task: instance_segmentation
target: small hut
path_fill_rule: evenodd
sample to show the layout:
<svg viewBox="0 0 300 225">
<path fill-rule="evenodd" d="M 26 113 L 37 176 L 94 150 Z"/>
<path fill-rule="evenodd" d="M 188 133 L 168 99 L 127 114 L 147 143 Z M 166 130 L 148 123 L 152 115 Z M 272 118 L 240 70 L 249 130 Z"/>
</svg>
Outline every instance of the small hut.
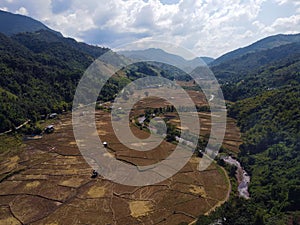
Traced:
<svg viewBox="0 0 300 225">
<path fill-rule="evenodd" d="M 49 134 L 54 132 L 54 125 L 50 125 L 45 128 L 45 133 Z"/>
<path fill-rule="evenodd" d="M 59 115 L 56 113 L 51 113 L 49 116 L 50 119 L 53 119 L 57 117 Z"/>
<path fill-rule="evenodd" d="M 95 170 L 93 170 L 92 173 L 91 178 L 96 178 L 98 176 L 98 172 Z"/>
<path fill-rule="evenodd" d="M 106 149 L 108 147 L 108 143 L 107 142 L 103 142 L 103 145 Z"/>
</svg>

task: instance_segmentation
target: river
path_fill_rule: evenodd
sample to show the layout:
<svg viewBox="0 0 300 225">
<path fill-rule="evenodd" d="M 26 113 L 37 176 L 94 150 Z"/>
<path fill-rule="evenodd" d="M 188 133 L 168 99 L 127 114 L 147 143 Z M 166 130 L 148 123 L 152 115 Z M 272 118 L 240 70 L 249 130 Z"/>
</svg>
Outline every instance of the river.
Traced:
<svg viewBox="0 0 300 225">
<path fill-rule="evenodd" d="M 238 183 L 238 188 L 239 196 L 245 198 L 245 199 L 249 199 L 250 198 L 250 194 L 249 193 L 248 188 L 250 181 L 250 177 L 247 172 L 243 169 L 239 161 L 238 161 L 230 156 L 223 158 L 223 160 L 228 164 L 233 165 L 237 167 L 237 171 L 236 176 Z"/>
</svg>

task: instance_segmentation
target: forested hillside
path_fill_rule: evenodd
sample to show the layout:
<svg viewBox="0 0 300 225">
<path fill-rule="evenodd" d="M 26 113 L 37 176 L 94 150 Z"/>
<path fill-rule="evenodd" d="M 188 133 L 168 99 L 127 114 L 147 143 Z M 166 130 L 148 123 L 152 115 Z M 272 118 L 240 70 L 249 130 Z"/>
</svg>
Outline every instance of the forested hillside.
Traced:
<svg viewBox="0 0 300 225">
<path fill-rule="evenodd" d="M 42 30 L 32 33 L 21 33 L 9 37 L 0 33 L 0 92 L 1 96 L 0 101 L 0 132 L 6 131 L 18 126 L 28 120 L 35 122 L 52 112 L 59 113 L 71 109 L 73 99 L 76 87 L 84 72 L 93 61 L 104 53 L 110 49 L 92 46 L 84 43 L 79 43 L 72 39 L 59 36 L 49 31 Z M 152 64 L 138 63 L 127 68 L 122 72 L 111 79 L 104 87 L 99 97 L 104 101 L 111 100 L 119 90 L 132 80 L 146 76 L 162 76 L 171 79 L 185 80 L 189 78 L 184 72 L 174 67 L 160 63 L 156 64 Z M 124 62 L 129 63 L 128 59 L 115 54 L 113 58 L 121 63 Z"/>
<path fill-rule="evenodd" d="M 278 47 L 282 45 L 285 45 L 297 42 L 300 42 L 300 34 L 294 34 L 290 35 L 278 34 L 279 35 L 270 36 L 260 40 L 248 46 L 241 48 L 235 50 L 227 53 L 218 58 L 211 63 L 209 64 L 212 66 L 217 66 L 221 64 L 226 63 L 233 60 L 252 53 L 256 53 L 262 51 Z"/>
<path fill-rule="evenodd" d="M 209 224 L 221 218 L 227 218 L 221 224 L 269 224 L 278 224 L 282 225 L 291 224 L 300 224 L 300 210 L 299 206 L 300 198 L 300 147 L 299 143 L 300 137 L 300 112 L 299 108 L 300 102 L 300 42 L 248 54 L 214 68 L 222 84 L 222 88 L 226 99 L 232 101 L 229 105 L 229 115 L 237 120 L 243 135 L 243 143 L 240 147 L 238 158 L 242 165 L 251 176 L 250 188 L 250 200 L 243 200 L 233 195 L 230 201 L 208 217 L 201 217 L 197 224 Z"/>
<path fill-rule="evenodd" d="M 244 143 L 241 147 L 240 159 L 242 163 L 250 173 L 252 177 L 250 188 L 252 199 L 256 206 L 265 212 L 265 218 L 268 224 L 274 223 L 273 217 L 280 217 L 281 214 L 290 211 L 292 212 L 300 210 L 299 204 L 300 200 L 300 154 L 299 156 L 300 147 L 299 143 L 300 137 L 300 85 L 293 87 L 287 87 L 280 90 L 269 91 L 255 97 L 240 101 L 233 106 L 230 111 L 230 115 L 238 120 L 238 124 L 244 133 Z"/>
<path fill-rule="evenodd" d="M 244 79 L 249 75 L 252 77 L 262 72 L 263 69 L 270 66 L 275 67 L 279 64 L 281 64 L 281 68 L 287 66 L 283 63 L 290 63 L 300 58 L 300 41 L 295 43 L 284 45 L 270 49 L 244 55 L 238 58 L 233 59 L 225 62 L 216 66 L 211 67 L 212 70 L 217 78 L 221 79 L 222 82 L 238 82 Z"/>
<path fill-rule="evenodd" d="M 299 156 L 300 147 L 299 143 L 300 137 L 300 85 L 293 87 L 287 87 L 279 90 L 267 91 L 260 95 L 240 101 L 232 105 L 228 112 L 230 116 L 237 119 L 243 135 L 244 144 L 240 148 L 241 151 L 238 157 L 243 166 L 251 176 L 250 189 L 250 200 L 244 200 L 233 195 L 229 201 L 208 217 L 200 217 L 197 224 L 203 225 L 212 223 L 222 218 L 227 218 L 221 223 L 225 225 L 274 225 L 289 225 L 300 224 L 300 209 L 299 205 L 300 199 L 300 154 Z"/>
<path fill-rule="evenodd" d="M 107 51 L 107 49 L 95 47 L 82 48 L 83 44 L 78 43 L 73 40 L 67 40 L 48 31 L 42 31 L 34 33 L 28 33 L 20 34 L 10 37 L 0 34 L 0 90 L 1 94 L 0 103 L 0 131 L 4 131 L 19 125 L 28 119 L 35 121 L 41 119 L 41 116 L 53 112 L 60 112 L 64 110 L 70 109 L 76 85 L 86 68 L 92 63 L 96 56 Z M 88 54 L 89 51 L 97 52 L 97 54 Z"/>
<path fill-rule="evenodd" d="M 227 99 L 233 101 L 240 100 L 248 97 L 252 97 L 267 91 L 298 85 L 300 82 L 300 42 L 293 44 L 286 46 L 286 47 L 292 49 L 292 54 L 288 55 L 289 50 L 281 53 L 282 58 L 270 63 L 252 70 L 247 70 L 239 76 L 234 76 L 230 78 L 226 78 L 222 85 L 224 94 Z M 277 52 L 269 50 L 274 54 Z M 284 47 L 279 47 L 279 49 L 286 48 Z"/>
</svg>

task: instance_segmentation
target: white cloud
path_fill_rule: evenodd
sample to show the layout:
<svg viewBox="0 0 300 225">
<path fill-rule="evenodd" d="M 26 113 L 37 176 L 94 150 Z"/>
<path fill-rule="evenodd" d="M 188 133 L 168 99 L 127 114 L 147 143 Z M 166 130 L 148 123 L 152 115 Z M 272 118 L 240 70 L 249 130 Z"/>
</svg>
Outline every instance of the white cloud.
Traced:
<svg viewBox="0 0 300 225">
<path fill-rule="evenodd" d="M 6 7 L 0 7 L 0 10 L 4 11 L 8 11 L 8 8 Z"/>
<path fill-rule="evenodd" d="M 14 13 L 24 15 L 28 15 L 28 12 L 26 8 L 25 7 L 21 7 Z"/>
<path fill-rule="evenodd" d="M 180 45 L 191 50 L 199 55 L 217 56 L 228 51 L 251 43 L 267 35 L 279 33 L 299 32 L 299 17 L 300 5 L 298 0 L 215 0 L 147 0 L 113 0 L 109 1 L 103 0 L 68 0 L 45 0 L 41 1 L 31 0 L 24 1 L 0 0 L 0 7 L 7 7 L 9 11 L 18 11 L 23 7 L 29 15 L 45 23 L 52 28 L 61 32 L 65 35 L 92 43 L 104 44 L 113 47 L 126 42 L 144 38 L 164 41 Z M 274 17 L 274 11 L 272 11 L 272 19 L 269 27 L 258 18 L 262 13 L 266 18 L 273 8 L 266 8 L 261 7 L 267 2 L 282 6 L 291 4 L 295 6 L 293 11 L 286 18 L 278 15 Z"/>
<path fill-rule="evenodd" d="M 293 15 L 293 16 L 285 18 L 279 18 L 270 26 L 272 27 L 267 28 L 267 31 L 271 32 L 278 31 L 276 32 L 287 33 L 295 33 L 299 32 L 299 30 L 295 30 L 295 26 L 296 27 L 300 28 L 300 15 Z"/>
<path fill-rule="evenodd" d="M 290 1 L 288 0 L 276 0 L 276 2 L 280 5 L 286 4 L 286 3 Z"/>
<path fill-rule="evenodd" d="M 57 15 L 53 18 L 54 17 L 49 17 L 43 20 L 53 27 L 59 29 L 64 33 L 69 34 L 67 33 L 72 33 L 72 35 L 76 34 L 78 32 L 83 32 L 96 27 L 91 17 L 89 17 L 89 12 L 84 10 L 79 10 L 75 12 L 68 14 L 61 14 Z"/>
<path fill-rule="evenodd" d="M 297 0 L 275 0 L 279 5 L 288 4 L 288 3 L 299 4 L 299 1 Z"/>
</svg>

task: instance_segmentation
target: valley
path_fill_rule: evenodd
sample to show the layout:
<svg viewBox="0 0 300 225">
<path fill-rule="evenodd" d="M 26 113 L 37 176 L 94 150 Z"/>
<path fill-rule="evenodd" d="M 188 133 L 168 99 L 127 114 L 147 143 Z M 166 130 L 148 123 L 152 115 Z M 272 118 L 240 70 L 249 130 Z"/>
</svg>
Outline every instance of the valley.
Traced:
<svg viewBox="0 0 300 225">
<path fill-rule="evenodd" d="M 119 54 L 105 47 L 110 36 L 105 30 L 91 31 L 88 35 L 100 35 L 98 42 L 92 45 L 67 37 L 32 18 L 7 12 L 3 6 L 0 10 L 0 225 L 43 224 L 49 225 L 80 224 L 181 224 L 210 225 L 214 224 L 231 225 L 300 225 L 300 143 L 300 36 L 298 27 L 290 27 L 291 17 L 281 20 L 283 27 L 291 28 L 287 34 L 256 32 L 250 32 L 257 40 L 244 47 L 239 46 L 242 42 L 246 45 L 246 40 L 239 35 L 233 36 L 228 32 L 223 32 L 223 22 L 218 30 L 229 35 L 224 42 L 210 48 L 209 53 L 221 51 L 229 47 L 231 37 L 240 41 L 231 46 L 234 50 L 214 58 L 198 55 L 193 59 L 174 54 L 178 49 L 174 48 L 167 52 L 168 44 L 161 49 L 148 44 L 145 50 L 140 44 L 137 49 L 127 49 Z M 92 168 L 83 157 L 77 146 L 85 143 L 74 137 L 71 110 L 84 105 L 73 105 L 74 94 L 83 75 L 92 63 L 109 51 L 108 64 L 104 59 L 104 72 L 119 70 L 106 82 L 101 92 L 83 87 L 90 93 L 96 91 L 98 95 L 95 116 L 97 129 L 85 135 L 101 138 L 107 151 L 103 156 L 133 166 L 135 170 L 162 161 L 172 154 L 177 145 L 196 148 L 194 154 L 181 170 L 164 181 L 146 186 L 127 186 L 116 183 L 92 172 Z M 226 102 L 215 111 L 227 113 L 225 138 L 218 154 L 213 155 L 215 159 L 206 170 L 198 171 L 198 165 L 205 160 L 204 150 L 214 146 L 207 142 L 215 134 L 222 133 L 222 129 L 211 130 L 218 115 L 212 115 L 208 102 L 213 104 L 223 95 Z M 131 111 L 128 123 L 130 130 L 140 141 L 123 143 L 118 139 L 112 126 L 112 120 L 117 121 L 123 116 L 126 109 L 122 100 L 133 98 L 138 99 Z M 184 89 L 193 100 L 191 105 L 178 92 L 159 90 L 165 83 L 152 83 L 157 77 L 174 81 Z M 136 151 L 127 146 L 145 146 L 143 139 L 150 137 L 151 132 L 165 139 L 151 151 Z M 136 90 L 124 89 L 127 85 L 143 78 L 148 78 L 144 84 L 145 89 L 138 94 Z M 201 48 L 205 46 L 205 39 L 196 40 L 198 34 L 189 32 L 186 42 Z M 199 129 L 191 128 L 181 121 L 187 118 L 198 118 Z M 122 104 L 114 108 L 112 104 L 119 92 Z M 125 35 L 127 42 L 133 33 L 117 33 L 118 39 Z M 180 106 L 176 109 L 171 103 L 178 96 Z M 143 41 L 144 30 L 142 26 L 138 37 Z M 92 79 L 94 85 L 101 83 L 101 79 Z M 161 1 L 143 1 L 143 4 L 158 3 Z M 124 180 L 133 178 L 129 173 L 124 175 Z M 280 7 L 293 1 L 281 1 Z M 216 79 L 207 79 L 212 71 Z M 196 83 L 200 80 L 203 85 L 203 91 Z M 168 170 L 174 170 L 173 165 L 166 165 Z M 83 112 L 81 118 L 86 123 L 84 115 L 90 112 Z M 197 134 L 198 143 L 191 143 Z M 150 61 L 133 63 L 136 59 Z M 4 1 L 8 4 L 14 4 L 18 1 Z M 214 87 L 219 82 L 221 90 Z M 215 35 L 212 41 L 216 41 L 219 35 Z M 23 12 L 32 14 L 22 7 Z M 151 37 L 151 32 L 144 37 Z M 226 124 L 222 119 L 220 125 Z M 177 85 L 166 85 L 173 88 Z M 80 35 L 86 32 L 81 30 Z"/>
<path fill-rule="evenodd" d="M 70 114 L 61 115 L 55 123 L 55 133 L 44 136 L 41 140 L 26 141 L 20 153 L 5 159 L 1 161 L 1 167 L 0 200 L 1 204 L 0 217 L 1 224 L 7 223 L 18 224 L 79 224 L 83 223 L 90 224 L 122 224 L 126 223 L 135 224 L 173 224 L 179 221 L 190 222 L 196 219 L 201 214 L 205 213 L 228 197 L 230 189 L 229 181 L 223 170 L 214 163 L 206 171 L 200 172 L 196 168 L 201 158 L 194 156 L 190 161 L 178 174 L 159 184 L 142 187 L 132 187 L 116 184 L 99 177 L 95 179 L 91 179 L 91 168 L 82 157 L 76 145 L 73 135 Z M 98 126 L 98 133 L 101 138 L 109 143 L 111 153 L 107 154 L 120 160 L 140 165 L 152 163 L 162 159 L 171 152 L 175 145 L 164 141 L 157 149 L 146 153 L 146 160 L 143 155 L 132 152 L 121 144 L 116 138 L 110 125 L 110 114 L 103 111 L 97 111 L 96 117 Z M 149 134 L 132 125 L 132 131 L 141 139 Z M 228 138 L 233 135 L 235 140 L 240 138 L 232 133 L 228 129 Z"/>
<path fill-rule="evenodd" d="M 195 221 L 199 215 L 208 213 L 228 200 L 231 190 L 231 185 L 226 171 L 216 163 L 212 163 L 205 171 L 199 171 L 198 166 L 201 159 L 195 154 L 179 172 L 170 178 L 162 182 L 147 186 L 137 187 L 121 185 L 102 178 L 101 174 L 96 178 L 91 178 L 92 169 L 83 158 L 74 139 L 70 113 L 64 113 L 54 120 L 55 133 L 43 135 L 42 139 L 25 141 L 18 152 L 3 158 L 0 163 L 1 167 L 0 198 L 1 205 L 0 216 L 0 223 L 25 224 L 127 224 L 177 224 L 181 222 L 189 223 Z M 176 143 L 164 141 L 156 148 L 147 152 L 134 151 L 123 145 L 115 135 L 111 122 L 111 113 L 107 110 L 111 109 L 111 103 L 102 104 L 103 109 L 96 111 L 97 134 L 101 140 L 108 143 L 107 152 L 104 157 L 113 157 L 123 162 L 138 166 L 153 164 L 165 159 L 176 148 Z M 239 130 L 236 126 L 236 122 L 232 119 L 228 118 L 226 133 L 223 147 L 234 155 L 238 153 L 239 146 L 242 142 Z M 135 117 L 145 113 L 145 110 L 172 106 L 165 99 L 149 97 L 141 100 L 132 109 L 131 116 Z M 210 135 L 210 112 L 199 112 L 198 116 L 201 124 L 200 138 L 204 139 Z M 198 91 L 188 90 L 188 93 L 198 106 L 208 105 L 203 93 Z M 131 130 L 136 137 L 143 139 L 149 137 L 149 132 L 140 128 L 133 122 L 130 126 Z M 178 120 L 176 111 L 157 116 L 173 118 L 168 122 L 180 130 L 180 120 Z M 149 93 L 156 91 L 149 89 Z"/>
</svg>

